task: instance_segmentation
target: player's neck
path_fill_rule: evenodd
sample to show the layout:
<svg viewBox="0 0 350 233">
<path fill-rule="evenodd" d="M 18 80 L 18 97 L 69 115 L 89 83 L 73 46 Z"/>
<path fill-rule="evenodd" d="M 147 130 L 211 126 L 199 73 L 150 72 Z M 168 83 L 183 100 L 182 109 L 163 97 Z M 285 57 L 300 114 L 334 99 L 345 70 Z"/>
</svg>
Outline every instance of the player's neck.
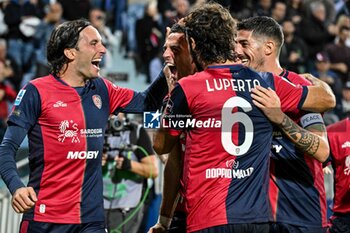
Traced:
<svg viewBox="0 0 350 233">
<path fill-rule="evenodd" d="M 64 81 L 67 84 L 72 87 L 81 87 L 85 86 L 86 80 L 82 77 L 78 75 L 74 72 L 70 72 L 72 71 L 68 68 L 66 71 L 60 74 L 59 75 L 59 76 L 63 82 Z"/>
<path fill-rule="evenodd" d="M 264 67 L 264 72 L 270 72 L 276 75 L 280 75 L 283 71 L 283 68 L 281 67 L 279 62 L 278 59 L 274 59 L 269 61 L 268 60 L 265 62 Z"/>
</svg>

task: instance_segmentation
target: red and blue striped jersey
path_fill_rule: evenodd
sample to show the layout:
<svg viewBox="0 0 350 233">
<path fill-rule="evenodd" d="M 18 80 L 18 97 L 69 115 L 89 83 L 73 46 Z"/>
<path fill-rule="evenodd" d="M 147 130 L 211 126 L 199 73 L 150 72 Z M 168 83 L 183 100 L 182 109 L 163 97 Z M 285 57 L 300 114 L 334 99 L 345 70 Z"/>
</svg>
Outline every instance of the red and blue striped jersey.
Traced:
<svg viewBox="0 0 350 233">
<path fill-rule="evenodd" d="M 101 78 L 92 79 L 83 87 L 75 89 L 66 84 L 59 78 L 50 75 L 32 81 L 20 91 L 15 102 L 13 110 L 9 118 L 9 124 L 20 126 L 28 131 L 29 147 L 29 164 L 30 170 L 28 186 L 33 187 L 38 198 L 34 208 L 24 215 L 24 219 L 45 222 L 72 224 L 100 221 L 104 221 L 102 189 L 103 191 L 101 160 L 105 129 L 109 115 L 118 111 L 131 112 L 141 112 L 145 110 L 154 110 L 161 105 L 162 99 L 167 91 L 159 92 L 159 102 L 148 99 L 147 93 L 137 93 L 132 90 L 116 86 L 109 81 Z M 4 179 L 11 188 L 11 179 Z M 161 87 L 166 88 L 165 79 Z"/>
<path fill-rule="evenodd" d="M 190 115 L 191 120 L 185 120 L 186 142 L 183 177 L 187 216 L 187 230 L 191 232 L 223 224 L 248 223 L 257 223 L 268 222 L 270 211 L 268 198 L 269 158 L 272 136 L 272 125 L 262 112 L 252 103 L 251 89 L 258 85 L 274 89 L 281 99 L 283 111 L 293 111 L 302 105 L 307 93 L 307 88 L 292 85 L 281 78 L 270 73 L 257 73 L 242 65 L 224 65 L 222 66 L 211 66 L 206 70 L 180 80 L 172 93 L 165 117 L 167 126 L 162 126 L 180 129 L 180 121 Z M 178 135 L 181 130 L 170 130 L 171 134 Z"/>
<path fill-rule="evenodd" d="M 333 211 L 336 214 L 350 214 L 350 119 L 347 118 L 343 120 L 328 126 L 327 129 L 328 135 L 331 151 L 331 157 L 332 165 L 334 172 L 334 188 Z"/>
<path fill-rule="evenodd" d="M 282 133 L 277 127 L 274 127 L 274 134 L 272 142 L 270 172 L 270 188 L 269 192 L 272 212 L 273 217 L 272 221 L 276 222 L 285 223 L 297 226 L 320 227 L 327 227 L 326 202 L 326 198 L 324 184 L 324 177 L 322 167 L 322 163 L 301 151 L 287 138 Z M 307 127 L 313 124 L 323 124 L 323 120 L 321 114 L 315 113 L 308 113 L 304 111 L 297 111 L 287 114 L 291 119 L 302 127 Z M 311 85 L 308 81 L 297 74 L 289 71 L 284 71 L 282 76 L 291 82 L 297 85 Z"/>
</svg>

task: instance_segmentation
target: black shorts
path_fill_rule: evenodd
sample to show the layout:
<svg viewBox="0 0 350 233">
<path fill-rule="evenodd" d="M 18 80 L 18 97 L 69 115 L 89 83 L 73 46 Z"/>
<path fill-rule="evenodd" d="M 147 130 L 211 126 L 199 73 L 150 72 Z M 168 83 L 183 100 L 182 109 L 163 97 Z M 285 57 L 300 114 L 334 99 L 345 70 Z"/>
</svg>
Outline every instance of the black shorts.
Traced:
<svg viewBox="0 0 350 233">
<path fill-rule="evenodd" d="M 333 219 L 331 221 L 332 225 L 330 228 L 330 233 L 350 233 L 350 215 L 340 215 L 342 216 L 337 216 Z"/>
<path fill-rule="evenodd" d="M 267 223 L 250 223 L 248 224 L 230 224 L 217 226 L 208 228 L 198 231 L 194 232 L 197 233 L 268 233 L 269 231 L 269 224 Z"/>
<path fill-rule="evenodd" d="M 19 233 L 106 233 L 105 224 L 102 220 L 102 222 L 95 222 L 80 224 L 58 224 L 56 223 L 38 222 L 30 220 L 22 220 Z"/>
<path fill-rule="evenodd" d="M 271 223 L 270 226 L 270 233 L 327 233 L 328 228 L 320 227 L 315 227 L 299 226 L 283 223 Z"/>
</svg>

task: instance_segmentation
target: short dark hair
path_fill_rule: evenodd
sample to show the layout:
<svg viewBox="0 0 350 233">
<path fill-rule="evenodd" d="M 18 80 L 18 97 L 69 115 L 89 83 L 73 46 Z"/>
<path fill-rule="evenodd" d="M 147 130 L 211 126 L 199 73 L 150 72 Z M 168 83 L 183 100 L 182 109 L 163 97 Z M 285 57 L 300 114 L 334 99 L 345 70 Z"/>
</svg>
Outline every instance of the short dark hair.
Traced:
<svg viewBox="0 0 350 233">
<path fill-rule="evenodd" d="M 185 27 L 180 25 L 181 24 L 176 23 L 174 24 L 173 24 L 170 30 L 171 33 L 185 33 L 185 29 L 186 31 Z"/>
<path fill-rule="evenodd" d="M 252 33 L 255 38 L 264 37 L 272 38 L 276 43 L 278 47 L 278 52 L 282 46 L 284 41 L 284 37 L 283 32 L 281 27 L 277 22 L 277 21 L 270 17 L 264 16 L 254 16 L 256 17 L 251 17 L 243 20 L 237 24 L 237 30 L 243 30 L 250 31 L 254 32 Z"/>
<path fill-rule="evenodd" d="M 57 26 L 51 34 L 50 38 L 47 45 L 47 59 L 50 67 L 50 71 L 53 75 L 57 76 L 65 64 L 69 63 L 69 59 L 64 55 L 64 50 L 67 48 L 76 48 L 79 39 L 79 35 L 82 30 L 91 24 L 90 22 L 84 19 L 78 19 L 80 20 L 67 21 Z"/>
<path fill-rule="evenodd" d="M 200 63 L 208 64 L 225 62 L 228 60 L 235 60 L 234 50 L 235 46 L 236 22 L 232 17 L 229 11 L 220 5 L 213 2 L 201 5 L 190 12 L 188 16 L 184 19 L 187 35 L 194 39 L 196 45 L 194 50 Z"/>
</svg>

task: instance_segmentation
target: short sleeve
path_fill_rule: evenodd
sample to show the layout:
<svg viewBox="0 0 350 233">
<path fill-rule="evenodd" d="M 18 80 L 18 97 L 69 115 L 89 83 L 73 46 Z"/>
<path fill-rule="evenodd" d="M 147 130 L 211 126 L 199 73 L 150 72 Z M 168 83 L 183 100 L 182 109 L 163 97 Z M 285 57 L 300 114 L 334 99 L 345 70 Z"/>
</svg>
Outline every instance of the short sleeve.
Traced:
<svg viewBox="0 0 350 233">
<path fill-rule="evenodd" d="M 115 84 L 114 84 L 108 80 L 104 79 L 104 81 L 107 87 L 110 103 L 110 113 L 112 113 L 116 111 L 117 109 L 122 108 L 123 108 L 129 104 L 132 99 L 134 95 L 134 91 L 130 89 L 120 87 Z"/>
<path fill-rule="evenodd" d="M 308 90 L 306 86 L 296 85 L 290 82 L 284 78 L 277 76 L 274 75 L 275 89 L 276 93 L 279 97 L 281 102 L 281 107 L 283 112 L 292 112 L 301 109 L 308 93 Z"/>
</svg>

